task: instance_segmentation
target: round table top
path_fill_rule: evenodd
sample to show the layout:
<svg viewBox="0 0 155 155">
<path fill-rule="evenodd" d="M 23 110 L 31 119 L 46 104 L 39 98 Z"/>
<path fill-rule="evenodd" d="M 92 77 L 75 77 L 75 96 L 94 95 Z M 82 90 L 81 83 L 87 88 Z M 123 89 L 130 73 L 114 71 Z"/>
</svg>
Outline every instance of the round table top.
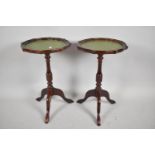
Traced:
<svg viewBox="0 0 155 155">
<path fill-rule="evenodd" d="M 82 40 L 78 42 L 78 48 L 84 51 L 95 54 L 114 54 L 119 52 L 123 52 L 122 51 L 128 48 L 128 46 L 122 41 L 114 39 L 108 38 L 90 38 L 88 39 Z"/>
<path fill-rule="evenodd" d="M 69 40 L 68 42 L 66 39 L 60 38 L 53 38 L 47 37 L 49 38 L 36 38 L 28 40 L 22 43 L 21 42 L 21 46 L 22 50 L 27 52 L 39 54 L 44 54 L 58 52 L 63 50 L 70 46 Z"/>
</svg>

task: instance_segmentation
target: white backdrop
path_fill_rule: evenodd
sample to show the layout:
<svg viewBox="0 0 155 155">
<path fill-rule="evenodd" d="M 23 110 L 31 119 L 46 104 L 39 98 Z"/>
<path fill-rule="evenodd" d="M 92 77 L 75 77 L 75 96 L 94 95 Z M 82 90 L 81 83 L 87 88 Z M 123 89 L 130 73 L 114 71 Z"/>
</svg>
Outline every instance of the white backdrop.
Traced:
<svg viewBox="0 0 155 155">
<path fill-rule="evenodd" d="M 155 56 L 154 52 L 155 46 L 154 42 L 155 38 L 155 27 L 0 27 L 0 128 L 151 128 L 155 128 L 155 102 L 155 95 L 154 84 L 155 74 L 153 69 L 155 64 L 154 60 Z M 102 125 L 101 127 L 97 127 L 95 123 L 96 115 L 96 102 L 95 98 L 89 98 L 84 104 L 80 105 L 75 102 L 72 104 L 68 104 L 58 97 L 53 97 L 51 104 L 51 118 L 48 126 L 43 123 L 45 111 L 45 100 L 39 103 L 34 99 L 40 95 L 40 90 L 46 86 L 45 69 L 45 63 L 44 56 L 26 53 L 23 53 L 20 47 L 20 42 L 36 37 L 60 37 L 65 38 L 72 42 L 72 46 L 62 53 L 56 53 L 51 55 L 51 65 L 53 73 L 53 80 L 54 86 L 63 89 L 67 97 L 74 99 L 75 101 L 80 98 L 83 97 L 86 91 L 95 87 L 95 76 L 97 68 L 97 64 L 96 55 L 81 52 L 76 49 L 76 42 L 79 40 L 91 37 L 107 37 L 119 39 L 125 41 L 129 47 L 129 49 L 122 53 L 114 55 L 106 55 L 103 64 L 103 82 L 102 86 L 110 92 L 113 99 L 116 100 L 117 104 L 111 105 L 103 98 L 101 111 Z"/>
</svg>

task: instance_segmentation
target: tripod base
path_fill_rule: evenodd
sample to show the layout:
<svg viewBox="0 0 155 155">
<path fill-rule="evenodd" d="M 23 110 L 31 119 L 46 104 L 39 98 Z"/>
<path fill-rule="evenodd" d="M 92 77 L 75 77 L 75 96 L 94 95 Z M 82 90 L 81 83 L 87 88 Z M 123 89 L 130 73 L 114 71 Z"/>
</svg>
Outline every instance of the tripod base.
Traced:
<svg viewBox="0 0 155 155">
<path fill-rule="evenodd" d="M 73 101 L 73 100 L 66 98 L 62 90 L 58 89 L 53 87 L 52 89 L 51 87 L 51 92 L 52 92 L 51 96 L 52 96 L 56 95 L 61 97 L 68 103 L 72 103 Z M 48 88 L 44 88 L 43 90 L 42 88 L 41 95 L 41 96 L 35 99 L 38 101 L 40 101 L 45 97 L 43 96 L 47 95 Z"/>
<path fill-rule="evenodd" d="M 98 97 L 97 94 L 97 90 L 96 89 L 92 89 L 92 90 L 87 91 L 84 98 L 82 99 L 80 99 L 76 102 L 81 103 L 82 103 L 87 100 L 87 98 L 92 96 L 97 98 Z M 112 104 L 117 103 L 115 101 L 110 98 L 110 95 L 108 91 L 101 89 L 100 92 L 100 97 L 104 97 Z"/>
<path fill-rule="evenodd" d="M 63 91 L 59 89 L 53 87 L 51 88 L 46 88 L 42 89 L 41 94 L 41 96 L 35 99 L 38 101 L 41 101 L 45 96 L 46 94 L 47 96 L 47 106 L 49 106 L 51 99 L 52 96 L 56 95 L 61 97 L 68 103 L 72 103 L 73 101 L 73 100 L 66 98 Z M 45 123 L 48 123 L 49 121 L 49 111 L 48 109 L 45 117 Z M 50 92 L 48 95 L 48 90 Z"/>
<path fill-rule="evenodd" d="M 100 113 L 100 97 L 105 97 L 111 104 L 115 104 L 116 102 L 110 98 L 110 95 L 108 91 L 102 89 L 96 90 L 98 89 L 94 89 L 87 91 L 84 98 L 83 99 L 79 99 L 77 102 L 81 104 L 82 103 L 87 100 L 88 97 L 96 97 L 97 99 L 97 103 L 98 107 L 97 110 L 98 108 L 97 112 L 98 110 L 97 121 L 97 125 L 100 126 L 101 125 L 101 121 L 99 113 Z"/>
</svg>

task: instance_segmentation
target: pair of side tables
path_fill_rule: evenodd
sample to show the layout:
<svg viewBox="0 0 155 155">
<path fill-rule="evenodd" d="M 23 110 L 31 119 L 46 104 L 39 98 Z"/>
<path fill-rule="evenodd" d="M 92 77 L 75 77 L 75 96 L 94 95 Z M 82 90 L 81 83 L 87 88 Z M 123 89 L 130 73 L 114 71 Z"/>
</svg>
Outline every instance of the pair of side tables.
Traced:
<svg viewBox="0 0 155 155">
<path fill-rule="evenodd" d="M 115 101 L 111 99 L 108 91 L 103 89 L 102 89 L 101 85 L 102 79 L 102 65 L 103 55 L 106 54 L 115 54 L 123 51 L 127 49 L 129 47 L 124 42 L 119 40 L 108 38 L 90 38 L 88 39 L 82 40 L 78 42 L 77 48 L 85 52 L 86 52 L 98 55 L 97 60 L 98 58 L 98 68 L 96 76 L 96 88 L 91 90 L 87 91 L 83 99 L 80 99 L 76 102 L 81 103 L 83 103 L 87 98 L 92 96 L 97 98 L 97 126 L 101 125 L 100 113 L 101 103 L 101 97 L 105 97 L 111 104 L 115 104 Z M 48 123 L 49 121 L 50 105 L 51 99 L 53 95 L 57 95 L 61 97 L 68 103 L 72 103 L 74 101 L 73 100 L 66 98 L 63 91 L 59 89 L 54 87 L 52 81 L 52 74 L 50 64 L 50 53 L 61 52 L 63 51 L 71 45 L 71 43 L 65 39 L 59 38 L 53 38 L 47 37 L 45 38 L 37 38 L 25 41 L 26 42 L 21 43 L 21 47 L 23 51 L 31 53 L 40 54 L 45 54 L 46 64 L 47 70 L 46 75 L 47 83 L 47 87 L 43 89 L 42 88 L 41 94 L 42 95 L 35 100 L 40 101 L 45 97 L 43 96 L 47 95 L 46 104 L 46 108 L 45 123 Z"/>
</svg>

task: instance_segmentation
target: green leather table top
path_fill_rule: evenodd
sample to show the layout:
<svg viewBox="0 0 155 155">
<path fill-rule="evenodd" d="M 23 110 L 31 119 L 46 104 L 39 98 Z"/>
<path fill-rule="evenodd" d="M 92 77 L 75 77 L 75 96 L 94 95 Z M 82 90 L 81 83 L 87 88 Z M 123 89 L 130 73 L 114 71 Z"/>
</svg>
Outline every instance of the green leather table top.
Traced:
<svg viewBox="0 0 155 155">
<path fill-rule="evenodd" d="M 39 40 L 35 40 L 24 45 L 22 45 L 22 48 L 37 51 L 37 50 L 41 51 L 52 50 L 61 49 L 65 47 L 66 46 L 66 42 L 62 41 L 63 40 L 59 40 L 51 39 L 45 40 L 37 39 Z"/>
<path fill-rule="evenodd" d="M 110 51 L 122 49 L 122 45 L 118 42 L 111 41 L 109 40 L 90 40 L 83 42 L 79 43 L 80 47 L 94 51 Z"/>
</svg>

